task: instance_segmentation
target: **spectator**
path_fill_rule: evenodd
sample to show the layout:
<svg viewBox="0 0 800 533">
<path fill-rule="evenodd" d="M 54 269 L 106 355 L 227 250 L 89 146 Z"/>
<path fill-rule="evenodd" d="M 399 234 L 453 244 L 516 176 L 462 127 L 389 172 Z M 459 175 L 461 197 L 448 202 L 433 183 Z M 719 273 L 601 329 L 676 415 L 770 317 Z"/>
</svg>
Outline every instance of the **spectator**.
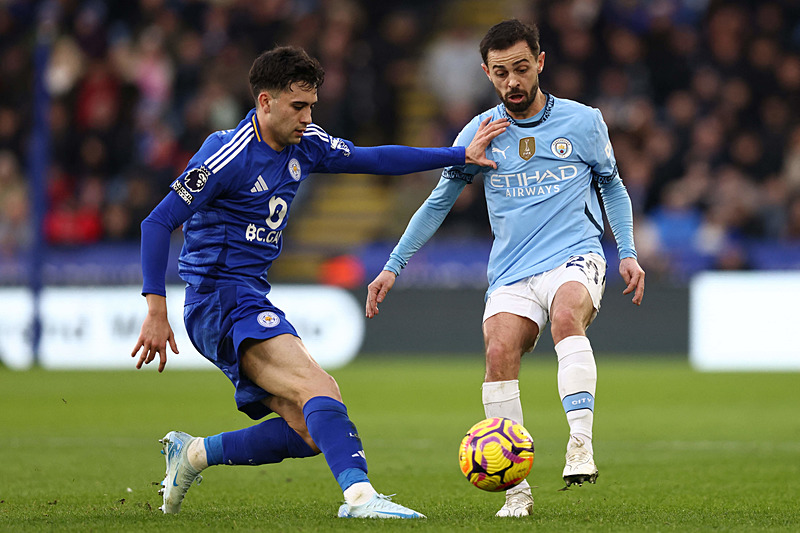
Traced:
<svg viewBox="0 0 800 533">
<path fill-rule="evenodd" d="M 0 155 L 0 257 L 12 255 L 21 252 L 31 243 L 32 235 L 32 230 L 29 220 L 29 208 L 28 191 L 19 168 L 19 164 L 14 154 L 8 150 L 1 150 Z"/>
<path fill-rule="evenodd" d="M 101 2 L 94 0 L 34 4 L 15 0 L 0 4 L 0 168 L 14 167 L 1 192 L 0 245 L 5 254 L 30 242 L 30 194 L 23 175 L 31 123 L 32 51 L 37 6 L 47 4 L 59 19 L 45 81 L 50 92 L 51 164 L 47 186 L 49 202 L 46 229 L 52 244 L 138 240 L 138 222 L 162 196 L 165 185 L 185 166 L 189 153 L 213 130 L 228 128 L 251 103 L 250 95 L 227 79 L 241 79 L 249 65 L 243 60 L 279 42 L 302 45 L 320 57 L 328 75 L 315 118 L 334 134 L 371 143 L 447 144 L 454 138 L 453 127 L 488 106 L 489 95 L 467 16 L 439 24 L 440 14 L 464 12 L 441 2 L 407 2 L 402 7 L 350 0 L 279 0 L 268 2 Z M 585 0 L 535 3 L 520 9 L 521 16 L 536 17 L 550 65 L 542 79 L 543 90 L 601 108 L 642 227 L 641 236 L 660 234 L 642 265 L 655 276 L 667 266 L 678 268 L 663 221 L 681 212 L 700 217 L 704 245 L 700 253 L 719 253 L 717 265 L 747 265 L 748 244 L 762 239 L 797 239 L 796 193 L 800 192 L 800 73 L 800 11 L 795 2 L 729 2 L 691 1 L 645 2 Z M 449 226 L 460 237 L 484 238 L 469 220 L 482 217 L 480 194 L 462 198 Z M 391 181 L 386 189 L 399 198 L 414 197 L 419 180 Z M 419 75 L 429 83 L 435 106 L 418 106 Z M 510 16 L 500 4 L 487 7 L 506 19 Z M 736 241 L 736 249 L 714 243 Z"/>
</svg>

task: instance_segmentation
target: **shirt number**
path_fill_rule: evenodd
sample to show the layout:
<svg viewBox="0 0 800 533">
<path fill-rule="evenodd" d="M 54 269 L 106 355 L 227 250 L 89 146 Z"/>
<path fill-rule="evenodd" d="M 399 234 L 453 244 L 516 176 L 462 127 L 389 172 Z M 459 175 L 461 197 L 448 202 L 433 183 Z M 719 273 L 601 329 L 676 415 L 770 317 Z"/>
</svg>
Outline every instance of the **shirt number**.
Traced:
<svg viewBox="0 0 800 533">
<path fill-rule="evenodd" d="M 269 205 L 270 213 L 266 220 L 266 224 L 270 229 L 274 230 L 280 227 L 287 213 L 288 207 L 287 203 L 281 198 L 277 196 L 274 196 L 269 199 Z"/>
</svg>

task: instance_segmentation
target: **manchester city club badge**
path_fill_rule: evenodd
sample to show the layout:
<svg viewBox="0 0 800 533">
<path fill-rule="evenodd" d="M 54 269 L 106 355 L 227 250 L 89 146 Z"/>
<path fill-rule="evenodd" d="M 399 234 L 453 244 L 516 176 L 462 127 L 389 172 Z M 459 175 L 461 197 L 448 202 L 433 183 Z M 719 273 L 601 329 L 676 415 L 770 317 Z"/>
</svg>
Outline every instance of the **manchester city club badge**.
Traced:
<svg viewBox="0 0 800 533">
<path fill-rule="evenodd" d="M 551 145 L 551 150 L 556 157 L 564 159 L 570 156 L 573 150 L 573 144 L 567 139 L 562 137 L 554 140 Z"/>
</svg>

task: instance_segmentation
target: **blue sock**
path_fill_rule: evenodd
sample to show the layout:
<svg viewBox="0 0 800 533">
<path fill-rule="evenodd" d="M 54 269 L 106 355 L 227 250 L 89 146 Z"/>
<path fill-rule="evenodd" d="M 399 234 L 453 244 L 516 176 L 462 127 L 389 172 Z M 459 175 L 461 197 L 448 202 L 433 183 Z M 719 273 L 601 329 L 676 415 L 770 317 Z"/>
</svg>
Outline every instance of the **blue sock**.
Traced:
<svg viewBox="0 0 800 533">
<path fill-rule="evenodd" d="M 307 427 L 312 438 L 325 457 L 330 469 L 343 491 L 354 483 L 362 481 L 369 481 L 367 477 L 367 465 L 362 444 L 355 427 L 348 417 L 346 407 L 340 402 L 330 397 L 319 396 L 311 399 L 305 404 L 303 410 Z"/>
<path fill-rule="evenodd" d="M 286 422 L 283 418 L 278 417 L 267 420 L 254 426 L 205 438 L 204 442 L 209 466 L 218 464 L 237 465 L 257 465 L 281 462 L 284 458 L 299 458 L 317 455 L 302 438 Z"/>
</svg>

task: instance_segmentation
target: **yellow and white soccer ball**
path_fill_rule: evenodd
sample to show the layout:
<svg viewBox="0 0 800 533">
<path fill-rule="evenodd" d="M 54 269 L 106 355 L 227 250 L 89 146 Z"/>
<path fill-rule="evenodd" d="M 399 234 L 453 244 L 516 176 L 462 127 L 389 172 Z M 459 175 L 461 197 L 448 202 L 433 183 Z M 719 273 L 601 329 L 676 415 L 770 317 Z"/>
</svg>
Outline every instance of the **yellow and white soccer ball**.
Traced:
<svg viewBox="0 0 800 533">
<path fill-rule="evenodd" d="M 464 437 L 459 448 L 459 462 L 461 470 L 467 478 L 469 482 L 480 489 L 493 492 L 504 491 L 520 483 L 530 473 L 534 459 L 534 445 L 532 437 L 524 427 L 510 419 L 497 417 L 483 420 L 472 427 Z"/>
</svg>

